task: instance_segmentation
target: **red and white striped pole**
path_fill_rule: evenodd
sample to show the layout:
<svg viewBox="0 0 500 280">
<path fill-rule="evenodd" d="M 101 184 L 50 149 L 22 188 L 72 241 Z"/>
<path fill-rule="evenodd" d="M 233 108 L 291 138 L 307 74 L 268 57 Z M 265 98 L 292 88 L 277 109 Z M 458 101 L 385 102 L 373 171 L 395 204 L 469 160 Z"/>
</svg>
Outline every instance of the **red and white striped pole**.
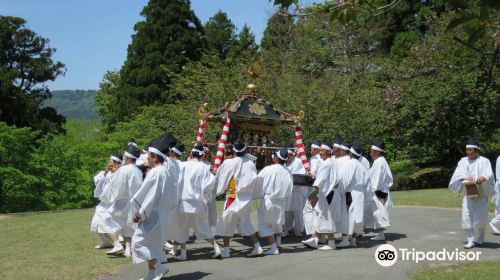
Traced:
<svg viewBox="0 0 500 280">
<path fill-rule="evenodd" d="M 297 122 L 295 128 L 295 135 L 296 147 L 300 158 L 305 168 L 307 173 L 311 174 L 311 170 L 310 165 L 307 159 L 304 147 L 303 140 L 302 132 L 301 128 L 300 123 Z"/>
<path fill-rule="evenodd" d="M 196 143 L 203 143 L 204 132 L 205 132 L 207 122 L 205 117 L 201 119 L 200 118 L 199 124 L 197 136 Z"/>
<path fill-rule="evenodd" d="M 229 133 L 230 123 L 229 113 L 226 113 L 226 121 L 224 124 L 220 139 L 218 144 L 217 153 L 214 162 L 213 169 L 213 171 L 215 174 L 217 170 L 221 163 L 224 156 L 225 146 L 226 146 Z"/>
</svg>

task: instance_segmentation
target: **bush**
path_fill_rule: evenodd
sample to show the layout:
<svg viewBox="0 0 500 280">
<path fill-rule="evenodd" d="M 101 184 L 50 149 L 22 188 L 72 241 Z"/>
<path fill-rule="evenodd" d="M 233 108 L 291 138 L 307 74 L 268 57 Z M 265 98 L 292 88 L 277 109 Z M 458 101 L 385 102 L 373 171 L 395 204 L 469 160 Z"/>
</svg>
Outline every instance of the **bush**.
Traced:
<svg viewBox="0 0 500 280">
<path fill-rule="evenodd" d="M 442 167 L 431 167 L 427 168 L 422 168 L 415 172 L 407 173 L 395 173 L 394 184 L 391 189 L 393 191 L 409 190 L 413 190 L 433 188 L 446 188 L 453 173 L 453 169 L 446 168 Z"/>
</svg>

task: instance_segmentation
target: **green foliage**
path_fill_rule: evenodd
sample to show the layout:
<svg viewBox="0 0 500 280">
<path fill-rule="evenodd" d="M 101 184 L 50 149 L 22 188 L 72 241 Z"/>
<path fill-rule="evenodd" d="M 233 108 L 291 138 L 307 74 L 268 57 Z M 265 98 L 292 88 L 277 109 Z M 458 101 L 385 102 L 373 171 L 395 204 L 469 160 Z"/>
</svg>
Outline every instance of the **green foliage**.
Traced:
<svg viewBox="0 0 500 280">
<path fill-rule="evenodd" d="M 40 36 L 26 27 L 26 21 L 22 18 L 6 16 L 0 16 L 0 120 L 10 125 L 15 125 L 19 127 L 31 127 L 44 133 L 51 132 L 62 132 L 62 124 L 65 119 L 52 108 L 40 108 L 41 103 L 50 96 L 50 91 L 44 83 L 48 81 L 53 81 L 60 75 L 64 73 L 64 64 L 60 62 L 55 62 L 51 59 L 56 49 L 49 47 L 49 40 Z"/>
<path fill-rule="evenodd" d="M 58 112 L 62 114 L 63 116 L 79 120 L 97 120 L 98 116 L 95 110 L 95 103 L 94 99 L 96 94 L 96 90 L 58 90 L 56 91 L 52 91 L 52 96 L 43 103 L 43 106 L 55 108 Z"/>
<path fill-rule="evenodd" d="M 105 126 L 107 130 L 112 130 L 115 124 L 121 120 L 122 120 L 120 113 L 121 111 L 118 107 L 118 100 L 120 92 L 119 86 L 121 82 L 120 76 L 119 72 L 111 71 L 107 71 L 102 81 L 99 86 L 99 90 L 97 91 L 94 99 L 96 107 L 96 111 L 101 118 L 102 122 Z"/>
<path fill-rule="evenodd" d="M 405 145 L 410 156 L 417 157 L 424 155 L 431 155 L 445 163 L 455 162 L 463 153 L 463 143 L 467 136 L 473 136 L 481 141 L 489 139 L 500 124 L 500 86 L 496 81 L 489 85 L 485 79 L 488 69 L 484 63 L 489 59 L 481 53 L 462 46 L 453 41 L 450 35 L 443 33 L 445 18 L 441 24 L 436 24 L 420 43 L 413 46 L 408 57 L 402 61 L 392 71 L 390 84 L 400 89 L 401 103 L 398 113 L 393 120 L 394 124 L 396 139 L 401 146 Z M 484 46 L 489 45 L 489 40 L 483 39 L 480 43 Z M 497 69 L 492 75 L 497 77 L 499 73 Z"/>
<path fill-rule="evenodd" d="M 92 191 L 94 187 L 92 177 L 106 164 L 106 159 L 112 151 L 121 147 L 114 143 L 97 143 L 96 138 L 95 123 L 69 120 L 65 126 L 66 134 L 53 135 L 49 134 L 38 141 L 36 137 L 37 133 L 27 128 L 15 128 L 0 122 L 0 150 L 5 156 L 0 157 L 0 212 L 13 212 L 79 208 L 93 206 Z"/>
</svg>

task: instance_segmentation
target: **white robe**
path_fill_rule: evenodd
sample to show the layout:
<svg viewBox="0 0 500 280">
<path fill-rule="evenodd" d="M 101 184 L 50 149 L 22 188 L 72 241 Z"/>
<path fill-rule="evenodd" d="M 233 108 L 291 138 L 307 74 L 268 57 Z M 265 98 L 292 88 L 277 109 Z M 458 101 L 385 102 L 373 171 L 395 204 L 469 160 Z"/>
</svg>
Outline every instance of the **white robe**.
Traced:
<svg viewBox="0 0 500 280">
<path fill-rule="evenodd" d="M 386 228 L 390 226 L 389 210 L 392 206 L 389 190 L 393 183 L 393 177 L 388 164 L 384 157 L 379 157 L 374 161 L 372 166 L 369 170 L 370 182 L 370 189 L 366 194 L 371 201 L 368 205 L 364 205 L 369 207 L 371 213 L 373 213 L 373 225 L 365 225 L 370 228 L 378 229 L 382 228 Z M 387 199 L 383 205 L 377 197 L 376 198 L 375 191 L 381 191 L 388 194 Z"/>
<path fill-rule="evenodd" d="M 495 227 L 499 232 L 500 230 L 500 155 L 497 159 L 496 164 L 496 173 L 495 171 L 496 179 L 495 190 L 495 194 L 492 199 L 492 201 L 496 206 L 495 213 L 495 217 L 490 221 L 491 225 Z"/>
<path fill-rule="evenodd" d="M 285 217 L 285 212 L 287 201 L 291 199 L 293 187 L 293 179 L 289 170 L 279 164 L 273 164 L 262 169 L 259 173 L 256 180 L 256 191 L 257 197 L 261 198 L 261 202 L 258 211 L 259 233 L 260 237 L 264 237 L 276 234 L 281 233 Z"/>
<path fill-rule="evenodd" d="M 94 197 L 100 200 L 99 204 L 96 206 L 95 213 L 92 219 L 91 226 L 91 231 L 97 233 L 105 233 L 110 231 L 111 229 L 104 227 L 103 221 L 104 221 L 107 211 L 110 207 L 112 203 L 109 197 L 103 196 L 109 186 L 110 181 L 114 177 L 115 173 L 109 172 L 105 175 L 105 171 L 100 171 L 94 178 L 94 183 L 96 187 L 94 191 Z"/>
<path fill-rule="evenodd" d="M 341 204 L 339 199 L 341 198 L 338 189 L 338 185 L 340 180 L 337 168 L 334 159 L 328 158 L 323 162 L 313 185 L 318 188 L 318 200 L 314 208 L 308 200 L 304 209 L 304 218 L 306 226 L 306 234 L 321 233 L 336 233 L 336 221 L 340 221 L 340 211 Z M 331 203 L 329 205 L 326 197 L 331 191 L 336 191 Z"/>
<path fill-rule="evenodd" d="M 347 169 L 347 173 L 343 181 L 345 191 L 351 193 L 352 201 L 348 211 L 349 217 L 349 234 L 357 233 L 362 234 L 363 232 L 364 203 L 364 193 L 368 187 L 369 181 L 369 177 L 368 170 L 364 164 L 359 160 L 353 158 L 349 162 L 349 168 Z"/>
<path fill-rule="evenodd" d="M 169 229 L 169 217 L 171 213 L 178 204 L 178 176 L 172 176 L 173 171 L 178 170 L 178 166 L 172 160 L 164 165 L 159 165 L 149 170 L 139 190 L 133 197 L 131 201 L 134 208 L 134 214 L 142 219 L 140 221 L 132 239 L 132 250 L 134 263 L 138 263 L 154 259 L 158 261 L 166 261 L 166 256 L 163 250 L 163 244 L 172 239 L 171 227 Z"/>
<path fill-rule="evenodd" d="M 335 191 L 335 195 L 339 194 L 339 195 L 336 199 L 334 195 L 334 198 L 340 205 L 340 209 L 337 207 L 335 208 L 340 210 L 336 215 L 336 227 L 338 232 L 345 234 L 349 234 L 349 217 L 346 198 L 346 192 L 345 188 L 348 183 L 347 179 L 349 176 L 350 169 L 352 168 L 351 164 L 351 160 L 349 156 L 343 156 L 335 159 L 335 163 L 337 167 L 339 179 L 340 179 L 337 190 Z M 340 221 L 339 217 L 340 215 Z"/>
<path fill-rule="evenodd" d="M 316 155 L 311 157 L 309 161 L 310 163 L 311 168 L 311 172 L 313 176 L 316 176 L 321 165 L 323 161 L 320 156 L 321 155 L 317 154 Z"/>
<path fill-rule="evenodd" d="M 177 222 L 177 228 L 181 229 L 180 234 L 175 240 L 183 243 L 188 239 L 189 228 L 193 228 L 197 235 L 206 239 L 213 237 L 208 221 L 208 211 L 207 204 L 215 199 L 212 194 L 214 187 L 214 176 L 210 171 L 210 167 L 198 160 L 194 159 L 182 163 L 182 183 L 180 186 L 180 191 Z"/>
<path fill-rule="evenodd" d="M 120 167 L 115 173 L 106 190 L 102 195 L 108 197 L 111 203 L 107 210 L 103 222 L 104 226 L 109 231 L 105 233 L 120 234 L 125 237 L 132 237 L 136 227 L 132 220 L 133 216 L 133 213 L 130 201 L 132 197 L 139 189 L 142 183 L 143 177 L 142 173 L 136 165 L 132 164 L 128 164 Z"/>
<path fill-rule="evenodd" d="M 486 226 L 488 217 L 488 211 L 487 207 L 488 201 L 488 196 L 492 196 L 494 192 L 494 180 L 493 171 L 489 160 L 479 155 L 478 158 L 474 160 L 469 160 L 468 157 L 464 157 L 459 161 L 449 184 L 449 188 L 454 192 L 465 192 L 465 187 L 462 180 L 467 177 L 471 177 L 474 181 L 481 176 L 485 177 L 486 180 L 478 187 L 479 193 L 478 197 L 471 197 L 464 195 L 462 206 L 462 229 L 469 230 L 477 229 L 483 231 Z M 484 236 L 480 236 L 476 241 L 482 243 Z"/>
<path fill-rule="evenodd" d="M 370 167 L 370 162 L 363 156 L 362 155 L 359 159 L 359 160 L 369 171 Z"/>
<path fill-rule="evenodd" d="M 285 230 L 289 231 L 293 228 L 296 235 L 301 235 L 304 230 L 303 210 L 310 192 L 310 188 L 306 186 L 294 185 L 291 198 L 287 207 L 287 211 L 292 213 L 288 214 L 285 223 Z M 291 174 L 305 175 L 306 171 L 301 159 L 297 157 L 295 157 L 293 162 L 288 166 L 285 164 L 284 166 L 289 170 Z"/>
<path fill-rule="evenodd" d="M 233 175 L 236 183 L 236 197 L 229 207 L 225 207 L 226 203 L 224 205 L 224 209 L 222 214 L 218 219 L 216 227 L 216 234 L 223 236 L 233 236 L 226 228 L 231 228 L 231 221 L 236 219 L 243 220 L 249 220 L 252 208 L 252 204 L 255 188 L 255 180 L 257 176 L 257 173 L 255 165 L 252 161 L 245 157 L 234 157 L 236 158 L 227 159 L 220 165 L 215 176 L 215 184 L 217 191 L 217 196 L 226 192 L 230 181 Z M 244 235 L 248 234 L 251 228 L 247 227 L 244 231 Z"/>
<path fill-rule="evenodd" d="M 208 211 L 208 220 L 209 224 L 211 227 L 215 227 L 217 222 L 217 218 L 216 201 L 217 191 L 216 187 L 214 187 L 211 194 L 213 198 L 209 200 L 207 205 Z M 210 169 L 212 165 L 211 166 L 211 162 L 207 160 L 203 160 L 202 163 L 204 163 Z"/>
</svg>

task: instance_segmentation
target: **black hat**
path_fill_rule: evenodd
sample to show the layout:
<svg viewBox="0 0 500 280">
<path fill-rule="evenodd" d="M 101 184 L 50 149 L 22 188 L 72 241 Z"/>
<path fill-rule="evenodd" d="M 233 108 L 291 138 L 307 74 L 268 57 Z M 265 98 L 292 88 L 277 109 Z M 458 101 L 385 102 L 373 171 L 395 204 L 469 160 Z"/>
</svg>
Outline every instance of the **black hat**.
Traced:
<svg viewBox="0 0 500 280">
<path fill-rule="evenodd" d="M 200 156 L 200 157 L 204 155 L 204 146 L 201 144 L 197 144 L 193 147 L 192 152 L 192 154 L 195 155 Z"/>
<path fill-rule="evenodd" d="M 333 145 L 329 142 L 328 141 L 323 143 L 322 143 L 320 147 L 321 149 L 325 149 L 331 151 L 333 149 Z"/>
<path fill-rule="evenodd" d="M 175 146 L 171 148 L 172 151 L 176 153 L 176 154 L 180 156 L 181 155 L 184 153 L 185 149 L 185 147 L 183 143 L 178 140 L 179 141 L 177 141 Z"/>
<path fill-rule="evenodd" d="M 385 152 L 385 144 L 383 140 L 374 140 L 372 143 L 371 149 L 381 152 Z"/>
<path fill-rule="evenodd" d="M 351 144 L 346 141 L 343 141 L 341 145 L 341 149 L 342 149 L 346 151 L 350 151 L 351 145 Z"/>
<path fill-rule="evenodd" d="M 235 152 L 242 153 L 246 151 L 246 147 L 244 141 L 241 139 L 239 138 L 233 142 L 233 151 Z"/>
<path fill-rule="evenodd" d="M 277 150 L 276 156 L 280 159 L 284 161 L 286 161 L 288 157 L 288 149 L 285 147 L 283 148 L 278 151 Z"/>
<path fill-rule="evenodd" d="M 477 140 L 472 137 L 471 138 L 470 136 L 466 142 L 466 148 L 469 148 L 480 149 L 480 146 Z"/>
<path fill-rule="evenodd" d="M 121 163 L 122 163 L 123 157 L 122 159 L 122 155 L 121 155 L 116 151 L 114 151 L 111 156 L 110 158 L 115 161 Z"/>
<path fill-rule="evenodd" d="M 336 137 L 333 141 L 333 147 L 339 148 L 340 149 L 342 145 L 342 139 L 340 137 Z"/>
<path fill-rule="evenodd" d="M 159 139 L 161 140 L 155 140 L 151 142 L 148 148 L 148 152 L 150 152 L 163 157 L 166 158 L 166 156 L 165 154 L 169 149 L 167 141 L 163 139 Z"/>
<path fill-rule="evenodd" d="M 131 144 L 129 144 L 126 149 L 124 153 L 124 157 L 125 156 L 132 159 L 136 159 L 140 157 L 140 152 L 135 145 Z"/>
<path fill-rule="evenodd" d="M 311 148 L 319 149 L 321 144 L 318 140 L 313 140 L 311 143 Z"/>
<path fill-rule="evenodd" d="M 360 142 L 355 140 L 350 149 L 350 151 L 351 153 L 359 157 L 362 155 L 362 146 Z"/>
<path fill-rule="evenodd" d="M 175 147 L 176 143 L 177 143 L 177 139 L 167 131 L 165 131 L 160 139 L 160 140 L 164 141 L 167 145 L 169 149 Z"/>
<path fill-rule="evenodd" d="M 138 147 L 138 145 L 135 140 L 134 138 L 130 138 L 128 143 L 127 146 L 132 145 L 136 147 Z"/>
</svg>

